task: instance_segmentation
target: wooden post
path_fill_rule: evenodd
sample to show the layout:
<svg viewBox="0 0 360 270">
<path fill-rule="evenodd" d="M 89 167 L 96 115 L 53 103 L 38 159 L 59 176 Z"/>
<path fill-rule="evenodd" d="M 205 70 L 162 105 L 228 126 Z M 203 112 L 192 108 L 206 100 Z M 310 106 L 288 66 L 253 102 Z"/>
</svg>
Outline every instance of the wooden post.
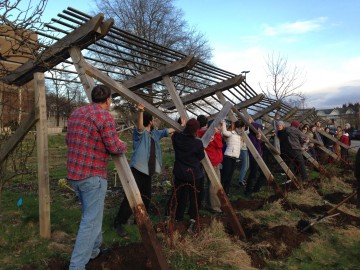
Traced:
<svg viewBox="0 0 360 270">
<path fill-rule="evenodd" d="M 284 161 L 277 150 L 269 141 L 266 137 L 264 133 L 260 130 L 260 132 L 262 136 L 262 138 L 265 138 L 265 145 L 270 151 L 275 159 L 279 164 L 292 182 L 293 182 L 297 189 L 301 189 L 302 188 L 296 177 L 288 166 Z M 242 112 L 249 117 L 249 116 L 246 110 L 242 110 Z M 277 183 L 276 185 L 275 183 L 274 188 L 275 190 L 279 190 Z M 276 149 L 276 151 L 272 150 L 275 149 Z"/>
<path fill-rule="evenodd" d="M 244 138 L 249 150 L 257 162 L 260 168 L 264 174 L 268 182 L 273 188 L 275 193 L 281 196 L 283 196 L 283 195 L 280 188 L 276 182 L 275 181 L 273 176 L 265 163 L 262 158 L 257 151 L 250 140 L 247 135 L 244 135 Z M 291 180 L 295 179 L 294 183 L 296 182 L 296 178 L 292 173 L 291 171 L 282 160 L 280 156 L 272 151 L 270 151 L 283 169 L 284 164 L 290 172 L 287 172 L 287 173 Z M 245 122 L 249 127 L 255 129 L 249 122 L 237 109 L 233 107 L 232 110 L 235 114 Z M 221 102 L 225 102 L 225 98 L 223 97 L 222 93 L 218 92 L 217 95 Z M 273 148 L 269 148 L 270 141 L 269 143 L 268 139 L 266 145 L 270 150 Z M 263 135 L 264 139 L 266 139 L 265 135 L 264 137 Z"/>
<path fill-rule="evenodd" d="M 49 239 L 51 235 L 50 216 L 50 201 L 49 178 L 48 150 L 48 141 L 47 124 L 46 107 L 45 86 L 44 73 L 35 73 L 34 76 L 35 98 L 36 106 L 38 110 L 39 120 L 36 125 L 37 143 L 37 152 L 38 172 L 39 194 L 39 212 L 40 234 L 41 237 Z"/>
<path fill-rule="evenodd" d="M 245 240 L 246 236 L 242 227 L 237 217 L 225 192 L 224 191 L 219 179 L 215 172 L 210 160 L 205 150 L 205 158 L 201 162 L 211 183 L 217 191 L 217 195 L 220 201 L 222 209 L 226 213 L 228 217 L 235 234 L 241 238 Z M 210 141 L 212 135 L 214 135 L 215 131 L 214 127 L 218 126 L 221 120 L 225 118 L 229 111 L 231 107 L 231 103 L 227 101 L 224 105 L 222 109 L 218 114 L 212 124 L 205 133 L 202 138 L 202 141 L 205 149 L 207 147 Z M 181 100 L 169 76 L 164 76 L 163 79 L 166 85 L 174 103 L 181 117 L 189 118 Z"/>
<path fill-rule="evenodd" d="M 166 259 L 162 251 L 162 247 L 157 239 L 153 226 L 142 200 L 141 195 L 125 155 L 112 155 L 113 160 L 120 180 L 133 213 L 136 221 L 148 256 L 152 264 L 152 268 L 164 270 L 170 269 Z M 86 64 L 79 48 L 74 47 L 69 50 L 72 59 L 88 97 L 91 101 L 91 91 L 95 84 L 93 79 L 85 73 L 84 65 Z"/>
</svg>

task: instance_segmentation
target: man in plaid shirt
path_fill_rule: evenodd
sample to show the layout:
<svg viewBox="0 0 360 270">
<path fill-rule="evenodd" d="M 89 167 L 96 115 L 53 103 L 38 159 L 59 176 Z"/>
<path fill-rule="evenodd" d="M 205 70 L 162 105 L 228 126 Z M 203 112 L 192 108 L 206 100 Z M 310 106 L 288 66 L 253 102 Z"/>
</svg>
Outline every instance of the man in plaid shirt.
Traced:
<svg viewBox="0 0 360 270">
<path fill-rule="evenodd" d="M 78 232 L 70 263 L 70 270 L 76 269 L 83 270 L 90 259 L 96 258 L 100 253 L 100 248 L 102 240 L 102 222 L 105 196 L 107 188 L 107 167 L 110 154 L 124 154 L 127 149 L 127 144 L 119 139 L 116 130 L 114 120 L 109 111 L 111 103 L 111 91 L 106 85 L 98 85 L 93 88 L 91 95 L 92 103 L 77 109 L 73 112 L 68 120 L 66 143 L 68 147 L 67 156 L 67 163 L 68 171 L 67 176 L 72 186 L 78 194 L 82 207 L 82 216 Z"/>
</svg>

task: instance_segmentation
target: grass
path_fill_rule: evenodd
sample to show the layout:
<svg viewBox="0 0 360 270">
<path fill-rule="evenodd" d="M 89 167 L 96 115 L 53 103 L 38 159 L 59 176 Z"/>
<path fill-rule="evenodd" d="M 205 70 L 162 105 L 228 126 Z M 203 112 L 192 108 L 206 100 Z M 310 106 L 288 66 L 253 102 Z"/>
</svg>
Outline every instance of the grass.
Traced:
<svg viewBox="0 0 360 270">
<path fill-rule="evenodd" d="M 299 190 L 292 192 L 288 193 L 286 197 L 287 201 L 294 204 L 301 204 L 311 206 L 317 206 L 325 204 L 323 199 L 316 190 L 315 188 L 308 188 L 304 190 Z"/>
<path fill-rule="evenodd" d="M 225 233 L 223 223 L 212 219 L 210 226 L 201 231 L 196 235 L 186 235 L 182 238 L 179 234 L 175 234 L 174 238 L 171 242 L 172 247 L 167 250 L 173 269 L 241 269 L 247 269 L 251 270 L 256 268 L 251 267 L 251 260 L 248 254 L 244 250 L 242 242 L 232 239 Z"/>
<path fill-rule="evenodd" d="M 349 269 L 354 270 L 359 270 L 360 266 L 358 258 L 360 257 L 360 229 L 351 226 L 345 229 L 331 230 L 330 231 L 325 224 L 317 227 L 322 237 L 316 236 L 312 237 L 312 241 L 304 242 L 299 249 L 295 250 L 289 258 L 283 261 L 277 262 L 269 262 L 267 269 L 276 270 L 288 269 L 291 270 L 320 270 L 324 269 L 341 270 Z"/>
<path fill-rule="evenodd" d="M 342 177 L 338 176 L 334 176 L 329 179 L 323 179 L 325 180 L 321 181 L 320 190 L 324 195 L 333 193 L 338 192 L 349 194 L 352 193 L 352 189 L 353 190 L 352 186 L 344 181 L 345 179 Z"/>
<path fill-rule="evenodd" d="M 51 203 L 51 223 L 52 237 L 49 241 L 39 238 L 37 179 L 35 175 L 27 175 L 15 179 L 8 184 L 3 195 L 3 207 L 0 213 L 0 269 L 19 269 L 25 265 L 32 265 L 38 269 L 46 269 L 46 260 L 52 258 L 61 258 L 65 261 L 69 261 L 73 245 L 77 232 L 81 214 L 81 209 L 72 192 L 58 186 L 57 181 L 66 176 L 66 148 L 64 142 L 66 136 L 62 134 L 49 136 L 49 148 Z M 222 223 L 214 221 L 197 235 L 178 235 L 174 238 L 173 247 L 168 243 L 165 247 L 167 257 L 170 261 L 172 269 L 251 269 L 249 256 L 246 254 L 244 244 L 228 236 L 224 231 Z M 269 262 L 268 269 L 359 269 L 357 260 L 360 248 L 359 239 L 359 229 L 354 227 L 340 228 L 331 227 L 328 222 L 317 224 L 318 234 L 313 234 L 311 242 L 305 242 L 286 259 L 282 260 Z M 311 177 L 320 178 L 321 182 L 319 190 L 309 188 L 303 191 L 288 192 L 286 200 L 294 204 L 315 205 L 320 206 L 324 204 L 324 200 L 320 195 L 338 192 L 351 193 L 352 187 L 343 181 L 347 176 L 324 178 L 317 172 L 311 172 Z M 140 242 L 141 238 L 137 226 L 131 224 L 125 226 L 129 237 L 119 238 L 113 228 L 113 219 L 117 212 L 120 204 L 118 193 L 109 192 L 107 198 L 103 224 L 103 241 L 104 247 L 122 246 L 135 242 Z M 295 226 L 298 221 L 304 217 L 304 213 L 298 210 L 284 210 L 279 200 L 268 204 L 262 209 L 255 211 L 244 210 L 240 212 L 241 216 L 250 218 L 256 222 L 272 227 L 278 225 Z M 153 196 L 153 203 L 163 209 L 171 189 L 170 183 L 172 176 L 172 168 L 174 161 L 174 154 L 172 150 L 170 137 L 162 139 L 164 174 L 155 177 L 153 185 L 156 192 Z M 255 194 L 256 199 L 265 199 L 274 193 L 270 187 L 264 187 L 259 193 Z M 339 208 L 349 214 L 359 217 L 360 211 L 348 203 Z M 130 159 L 132 153 L 131 132 L 119 135 L 122 139 L 128 142 L 128 149 L 127 158 Z M 114 165 L 111 161 L 108 168 L 109 172 L 109 186 L 113 187 L 114 181 Z M 236 200 L 240 195 L 239 189 L 232 188 L 231 200 Z M 155 214 L 150 217 L 155 223 L 159 221 L 159 216 Z M 268 251 L 266 244 L 261 242 L 258 246 L 264 245 L 263 251 L 265 256 Z M 36 168 L 36 152 L 32 163 L 28 165 Z M 338 166 L 334 166 L 334 175 L 340 175 Z M 17 202 L 21 197 L 23 201 L 22 206 L 18 207 Z M 235 171 L 233 182 L 238 179 L 238 171 Z M 205 211 L 201 211 L 201 215 L 211 215 Z"/>
<path fill-rule="evenodd" d="M 298 210 L 289 210 L 285 211 L 281 204 L 281 199 L 276 201 L 268 204 L 260 210 L 254 211 L 249 210 L 245 210 L 241 212 L 242 216 L 247 217 L 245 218 L 250 218 L 256 222 L 256 223 L 265 224 L 269 225 L 271 227 L 280 225 L 295 226 L 298 221 L 302 218 L 302 212 Z"/>
</svg>

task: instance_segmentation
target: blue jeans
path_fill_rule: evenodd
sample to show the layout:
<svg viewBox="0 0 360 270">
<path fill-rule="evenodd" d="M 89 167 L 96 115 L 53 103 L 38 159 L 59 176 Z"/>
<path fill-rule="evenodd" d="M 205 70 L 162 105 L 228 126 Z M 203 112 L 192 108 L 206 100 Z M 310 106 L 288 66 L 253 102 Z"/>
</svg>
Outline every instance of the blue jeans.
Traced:
<svg viewBox="0 0 360 270">
<path fill-rule="evenodd" d="M 99 176 L 94 176 L 83 180 L 70 181 L 72 186 L 78 194 L 82 207 L 82 215 L 76 240 L 70 262 L 69 270 L 84 270 L 86 265 L 91 258 L 95 258 L 99 253 L 102 240 L 102 224 L 104 207 L 104 203 L 107 187 L 107 181 Z"/>
<path fill-rule="evenodd" d="M 249 161 L 248 150 L 243 150 L 243 148 L 240 152 L 240 169 L 239 182 L 243 182 L 247 171 L 248 171 L 249 167 Z"/>
</svg>

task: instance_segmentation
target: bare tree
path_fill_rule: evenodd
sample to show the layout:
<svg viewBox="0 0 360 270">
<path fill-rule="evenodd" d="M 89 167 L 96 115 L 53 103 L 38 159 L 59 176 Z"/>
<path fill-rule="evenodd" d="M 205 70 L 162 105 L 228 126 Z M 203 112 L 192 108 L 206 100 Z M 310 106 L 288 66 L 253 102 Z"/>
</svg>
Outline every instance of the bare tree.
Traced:
<svg viewBox="0 0 360 270">
<path fill-rule="evenodd" d="M 182 10 L 178 8 L 174 5 L 175 0 L 96 0 L 97 11 L 105 13 L 110 17 L 114 18 L 116 25 L 122 29 L 140 37 L 165 47 L 177 50 L 186 54 L 192 54 L 204 61 L 209 60 L 212 55 L 212 50 L 209 45 L 203 34 L 199 32 L 194 28 L 189 27 L 188 23 L 183 19 L 184 15 Z"/>
<path fill-rule="evenodd" d="M 147 50 L 139 50 L 135 41 L 133 47 L 127 43 L 126 53 L 121 56 L 127 58 L 127 61 L 122 62 L 111 57 L 104 62 L 117 64 L 122 74 L 131 74 L 131 76 L 136 76 L 159 66 L 159 59 L 164 58 L 164 48 L 175 50 L 187 55 L 191 54 L 206 62 L 212 55 L 212 50 L 209 45 L 203 34 L 199 32 L 185 21 L 183 11 L 175 6 L 175 0 L 96 0 L 97 8 L 96 12 L 101 12 L 114 19 L 117 27 L 141 38 L 157 44 L 158 51 L 151 51 L 151 56 Z M 161 90 L 162 86 L 155 83 L 140 89 L 137 93 L 150 102 L 160 102 L 166 100 L 167 93 Z M 188 83 L 192 81 L 190 77 L 183 76 L 182 78 L 177 78 L 172 81 L 180 92 L 185 90 L 184 81 Z M 126 80 L 126 77 L 116 78 L 122 80 Z M 111 51 L 112 55 L 115 50 Z M 112 68 L 110 66 L 105 69 Z"/>
<path fill-rule="evenodd" d="M 47 4 L 47 0 L 40 0 L 34 5 L 32 1 L 16 0 L 1 0 L 0 5 L 0 81 L 2 77 L 5 76 L 30 59 L 34 59 L 39 52 L 37 38 L 35 33 L 41 26 L 41 17 Z M 15 87 L 0 83 L 0 150 L 5 146 L 8 139 L 26 114 L 34 107 L 34 98 L 31 83 L 19 87 Z M 33 173 L 27 161 L 33 152 L 35 144 L 35 136 L 29 133 L 17 146 L 8 157 L 7 159 L 0 164 L 0 206 L 1 204 L 1 193 L 6 183 L 16 177 L 28 174 Z"/>
<path fill-rule="evenodd" d="M 274 52 L 267 55 L 265 71 L 266 71 L 267 80 L 264 85 L 259 84 L 260 88 L 264 95 L 270 98 L 283 101 L 285 99 L 293 98 L 291 100 L 297 99 L 301 99 L 305 98 L 303 93 L 301 92 L 300 87 L 304 85 L 306 77 L 302 69 L 300 69 L 296 66 L 292 67 L 288 64 L 288 58 L 280 55 L 280 53 L 276 54 Z"/>
</svg>

